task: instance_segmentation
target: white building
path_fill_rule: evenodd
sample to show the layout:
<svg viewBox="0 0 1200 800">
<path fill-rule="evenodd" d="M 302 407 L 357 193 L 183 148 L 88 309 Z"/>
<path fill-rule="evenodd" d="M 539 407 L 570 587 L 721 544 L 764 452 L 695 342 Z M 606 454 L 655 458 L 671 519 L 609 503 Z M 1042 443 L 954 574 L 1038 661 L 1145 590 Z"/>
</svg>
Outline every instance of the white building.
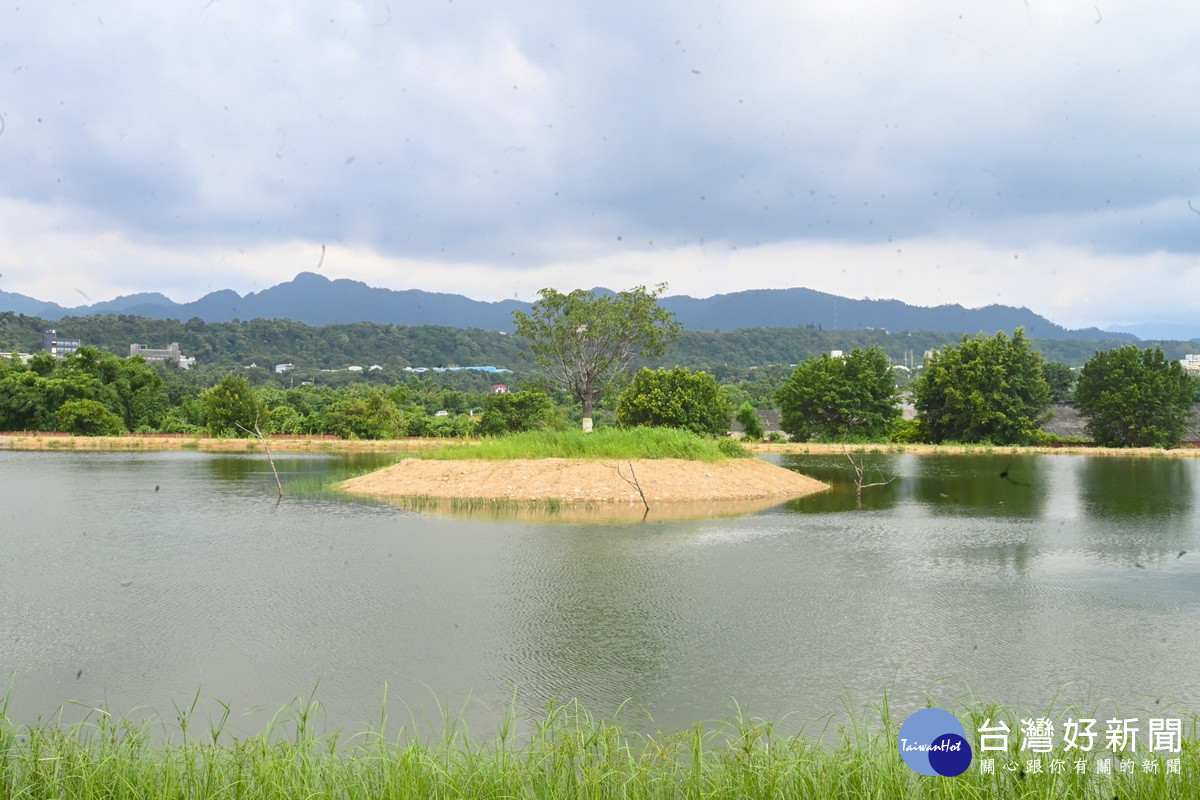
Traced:
<svg viewBox="0 0 1200 800">
<path fill-rule="evenodd" d="M 180 347 L 177 342 L 172 342 L 167 349 L 158 349 L 139 344 L 131 344 L 129 357 L 141 357 L 149 364 L 172 362 L 184 369 L 189 369 L 197 360 L 193 357 L 188 357 L 181 354 Z"/>
</svg>

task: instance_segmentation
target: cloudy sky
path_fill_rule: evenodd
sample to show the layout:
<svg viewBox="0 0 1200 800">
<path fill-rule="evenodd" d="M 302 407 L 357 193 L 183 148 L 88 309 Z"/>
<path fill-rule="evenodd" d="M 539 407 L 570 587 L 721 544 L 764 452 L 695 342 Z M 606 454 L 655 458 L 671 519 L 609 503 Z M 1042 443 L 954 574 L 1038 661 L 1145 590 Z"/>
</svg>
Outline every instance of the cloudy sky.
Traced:
<svg viewBox="0 0 1200 800">
<path fill-rule="evenodd" d="M 215 289 L 260 290 L 307 270 L 390 288 L 457 292 L 481 299 L 532 298 L 537 289 L 669 283 L 670 292 L 703 296 L 742 289 L 802 286 L 852 297 L 896 298 L 917 304 L 1021 304 L 1068 326 L 1195 320 L 1200 298 L 1200 3 L 1115 0 L 744 0 L 738 3 L 685 0 L 115 0 L 54 3 L 4 0 L 0 13 L 0 288 L 72 306 L 137 291 L 159 291 L 183 303 Z"/>
</svg>

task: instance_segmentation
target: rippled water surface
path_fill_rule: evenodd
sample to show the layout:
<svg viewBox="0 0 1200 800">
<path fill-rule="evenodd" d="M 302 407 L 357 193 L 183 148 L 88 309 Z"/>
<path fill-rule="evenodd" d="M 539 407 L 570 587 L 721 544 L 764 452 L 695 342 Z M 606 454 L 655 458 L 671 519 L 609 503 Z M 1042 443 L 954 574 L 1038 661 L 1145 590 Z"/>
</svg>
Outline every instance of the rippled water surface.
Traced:
<svg viewBox="0 0 1200 800">
<path fill-rule="evenodd" d="M 315 691 L 328 710 L 327 725 L 354 727 L 378 718 L 386 683 L 392 720 L 437 713 L 436 700 L 457 708 L 470 696 L 467 718 L 482 728 L 515 695 L 519 710 L 533 711 L 552 699 L 579 698 L 591 711 L 607 716 L 628 700 L 624 715 L 646 729 L 676 729 L 734 712 L 731 697 L 748 713 L 812 725 L 844 703 L 878 700 L 885 686 L 899 707 L 933 698 L 948 704 L 967 695 L 1039 710 L 1070 681 L 1072 698 L 1108 698 L 1139 709 L 1176 699 L 1200 709 L 1200 556 L 1197 532 L 1197 460 L 1058 456 L 862 456 L 868 481 L 892 480 L 855 496 L 846 457 L 784 457 L 779 463 L 836 484 L 834 490 L 750 516 L 693 521 L 582 523 L 431 517 L 384 505 L 340 500 L 309 491 L 275 502 L 273 481 L 262 457 L 181 453 L 1 453 L 5 497 L 0 536 L 0 670 L 15 675 L 11 713 L 28 720 L 76 701 L 124 710 L 148 706 L 167 716 L 197 693 L 231 704 L 236 725 L 255 730 L 278 706 Z M 367 460 L 284 456 L 279 463 L 290 491 L 309 486 L 331 471 L 372 466 Z"/>
</svg>

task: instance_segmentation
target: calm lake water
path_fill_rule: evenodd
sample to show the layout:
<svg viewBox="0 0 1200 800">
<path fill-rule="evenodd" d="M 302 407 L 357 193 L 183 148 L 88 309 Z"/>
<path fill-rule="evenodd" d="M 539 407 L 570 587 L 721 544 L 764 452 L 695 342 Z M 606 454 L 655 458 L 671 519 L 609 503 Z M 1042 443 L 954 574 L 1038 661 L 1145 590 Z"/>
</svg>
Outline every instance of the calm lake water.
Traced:
<svg viewBox="0 0 1200 800">
<path fill-rule="evenodd" d="M 1200 552 L 1196 460 L 1066 456 L 863 456 L 870 479 L 895 479 L 864 491 L 858 508 L 845 457 L 783 457 L 779 463 L 836 484 L 834 491 L 740 518 L 613 524 L 438 518 L 365 502 L 290 495 L 277 505 L 270 470 L 261 457 L 181 453 L 0 453 L 5 498 L 0 533 L 0 671 L 15 676 L 10 713 L 23 720 L 102 703 L 117 711 L 149 707 L 169 718 L 195 695 L 231 704 L 234 730 L 255 731 L 280 706 L 314 691 L 327 710 L 326 726 L 357 728 L 379 717 L 386 683 L 392 725 L 437 714 L 437 702 L 468 709 L 463 716 L 483 733 L 512 698 L 523 713 L 572 697 L 606 717 L 626 702 L 623 718 L 635 728 L 672 730 L 734 713 L 734 698 L 746 713 L 818 727 L 824 715 L 890 695 L 897 716 L 931 698 L 950 708 L 970 696 L 1038 711 L 1066 686 L 1069 698 L 1093 703 L 1107 697 L 1124 708 L 1200 707 Z M 364 459 L 283 456 L 278 463 L 288 483 L 372 463 Z"/>
</svg>

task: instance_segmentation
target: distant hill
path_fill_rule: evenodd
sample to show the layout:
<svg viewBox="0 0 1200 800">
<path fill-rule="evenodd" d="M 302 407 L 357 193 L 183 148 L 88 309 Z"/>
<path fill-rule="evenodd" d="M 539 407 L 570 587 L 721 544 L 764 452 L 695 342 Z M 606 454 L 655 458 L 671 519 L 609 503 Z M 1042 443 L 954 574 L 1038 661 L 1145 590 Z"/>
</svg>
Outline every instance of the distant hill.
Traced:
<svg viewBox="0 0 1200 800">
<path fill-rule="evenodd" d="M 461 295 L 411 290 L 390 290 L 347 279 L 332 280 L 312 272 L 301 272 L 294 280 L 242 296 L 231 290 L 215 291 L 193 302 L 179 304 L 158 293 L 140 293 L 90 305 L 67 308 L 17 294 L 0 292 L 0 311 L 12 311 L 49 320 L 104 314 L 125 314 L 155 319 L 189 320 L 195 317 L 210 323 L 257 319 L 288 319 L 314 326 L 368 322 L 411 326 L 434 325 L 502 331 L 512 331 L 512 310 L 529 310 L 530 304 L 512 300 L 495 302 L 477 301 Z M 991 333 L 1023 327 L 1031 338 L 1135 341 L 1135 335 L 1095 329 L 1068 330 L 1025 308 L 995 305 L 972 309 L 956 305 L 920 307 L 893 300 L 855 300 L 803 288 L 769 290 L 749 290 L 699 299 L 681 295 L 666 297 L 662 302 L 689 331 L 727 331 L 748 328 L 809 326 L 829 330 L 886 330 Z"/>
<path fill-rule="evenodd" d="M 1183 341 L 1200 340 L 1200 325 L 1196 324 L 1160 323 L 1146 323 L 1123 326 L 1111 326 L 1105 330 L 1114 333 L 1131 334 L 1142 340 L 1161 341 Z"/>
<path fill-rule="evenodd" d="M 524 344 L 516 337 L 495 331 L 437 326 L 410 326 L 364 322 L 318 326 L 282 319 L 208 323 L 200 321 L 159 320 L 124 314 L 105 314 L 71 318 L 56 322 L 13 312 L 0 312 L 0 352 L 36 352 L 42 345 L 44 330 L 56 326 L 70 337 L 120 355 L 128 354 L 131 342 L 160 347 L 177 341 L 184 353 L 198 360 L 192 374 L 220 374 L 232 367 L 294 363 L 300 370 L 341 369 L 354 365 L 366 367 L 377 364 L 393 377 L 404 367 L 497 366 L 524 372 L 536 369 L 531 361 L 519 357 Z M 686 331 L 653 366 L 684 366 L 709 369 L 723 381 L 739 380 L 739 371 L 774 365 L 794 365 L 811 356 L 836 350 L 879 347 L 897 364 L 919 364 L 925 351 L 956 343 L 962 335 L 954 332 L 861 330 L 822 330 L 812 326 L 763 328 L 744 328 L 732 331 Z M 1046 359 L 1080 367 L 1097 352 L 1120 346 L 1121 341 L 1034 338 L 1033 345 Z M 1167 358 L 1181 358 L 1196 348 L 1191 342 L 1163 343 Z"/>
<path fill-rule="evenodd" d="M 1029 337 L 1107 340 L 1119 339 L 1131 341 L 1137 337 L 1092 328 L 1069 330 L 1025 308 L 997 305 L 971 309 L 956 304 L 931 307 L 913 306 L 897 300 L 855 300 L 804 288 L 773 290 L 750 290 L 699 299 L 683 296 L 666 297 L 662 304 L 674 313 L 687 329 L 700 331 L 731 330 L 748 327 L 790 327 L 812 325 L 829 330 L 854 330 L 881 329 L 896 331 L 984 332 L 990 334 L 1003 330 L 1010 333 L 1018 327 L 1024 327 Z"/>
<path fill-rule="evenodd" d="M 40 317 L 44 319 L 56 320 L 69 311 L 59 305 L 42 301 L 20 294 L 0 291 L 0 310 L 11 311 L 28 316 Z"/>
</svg>

